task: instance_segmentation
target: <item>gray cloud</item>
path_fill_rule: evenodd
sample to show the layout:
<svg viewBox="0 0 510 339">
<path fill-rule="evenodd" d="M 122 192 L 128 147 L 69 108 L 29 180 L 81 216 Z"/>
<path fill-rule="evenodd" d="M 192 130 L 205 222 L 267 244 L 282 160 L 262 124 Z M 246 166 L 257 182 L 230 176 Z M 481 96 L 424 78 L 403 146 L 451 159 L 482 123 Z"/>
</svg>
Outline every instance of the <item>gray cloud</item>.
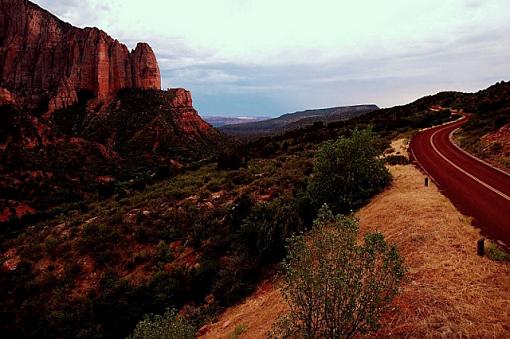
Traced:
<svg viewBox="0 0 510 339">
<path fill-rule="evenodd" d="M 346 30 L 344 34 L 353 44 L 349 50 L 328 48 L 312 43 L 298 48 L 281 40 L 281 48 L 266 57 L 227 57 L 212 45 L 200 45 L 188 36 L 165 31 L 137 29 L 145 26 L 142 19 L 135 20 L 134 28 L 118 24 L 114 6 L 123 6 L 118 2 L 111 6 L 109 2 L 94 0 L 85 1 L 73 0 L 38 0 L 38 4 L 77 26 L 98 26 L 132 48 L 139 41 L 146 41 L 152 46 L 157 56 L 163 79 L 163 87 L 185 87 L 192 91 L 196 107 L 205 115 L 224 115 L 279 114 L 306 108 L 363 103 L 375 103 L 381 106 L 389 106 L 406 103 L 424 95 L 436 93 L 441 90 L 455 90 L 474 91 L 501 80 L 510 80 L 510 23 L 486 17 L 487 9 L 497 5 L 502 9 L 507 0 L 460 0 L 458 8 L 466 7 L 462 24 L 442 25 L 444 20 L 452 17 L 457 24 L 457 12 L 443 13 L 439 10 L 416 30 L 406 35 L 406 39 L 399 39 L 400 31 L 413 26 L 420 18 L 398 18 L 392 28 L 377 26 L 363 32 L 374 33 L 370 41 L 364 40 L 356 44 L 358 32 Z M 169 13 L 168 20 L 178 15 L 194 19 L 194 13 Z M 251 45 L 250 37 L 257 32 L 256 26 L 245 39 L 247 50 Z M 243 11 L 252 8 L 249 2 L 242 3 Z M 331 24 L 333 30 L 342 24 Z M 222 41 L 222 37 L 214 37 L 216 42 Z M 364 21 L 360 27 L 372 24 Z M 431 34 L 420 34 L 429 29 Z M 411 26 L 404 26 L 407 21 L 411 22 Z M 265 56 L 262 49 L 260 55 Z"/>
</svg>

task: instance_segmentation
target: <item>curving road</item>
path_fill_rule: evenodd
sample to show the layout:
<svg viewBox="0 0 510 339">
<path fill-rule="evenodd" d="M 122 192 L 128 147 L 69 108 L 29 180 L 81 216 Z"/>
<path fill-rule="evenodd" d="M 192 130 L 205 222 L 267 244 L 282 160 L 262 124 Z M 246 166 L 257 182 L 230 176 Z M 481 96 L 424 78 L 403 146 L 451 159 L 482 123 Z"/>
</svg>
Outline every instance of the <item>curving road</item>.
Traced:
<svg viewBox="0 0 510 339">
<path fill-rule="evenodd" d="M 409 150 L 411 156 L 436 183 L 444 194 L 452 201 L 461 212 L 474 218 L 474 225 L 480 228 L 483 234 L 488 237 L 503 242 L 506 247 L 510 247 L 510 175 L 468 154 L 453 144 L 450 137 L 456 129 L 466 122 L 469 117 L 465 117 L 453 123 L 422 131 L 412 139 Z"/>
</svg>

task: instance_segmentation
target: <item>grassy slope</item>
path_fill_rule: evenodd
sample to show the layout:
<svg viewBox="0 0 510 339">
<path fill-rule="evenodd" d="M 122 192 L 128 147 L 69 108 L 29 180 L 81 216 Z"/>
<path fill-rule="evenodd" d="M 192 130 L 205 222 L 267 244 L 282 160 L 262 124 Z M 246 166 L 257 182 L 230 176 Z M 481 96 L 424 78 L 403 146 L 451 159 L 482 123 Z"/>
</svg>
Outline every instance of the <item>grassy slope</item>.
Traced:
<svg viewBox="0 0 510 339">
<path fill-rule="evenodd" d="M 399 297 L 393 302 L 395 310 L 383 318 L 383 326 L 378 334 L 382 336 L 397 335 L 419 337 L 459 336 L 484 337 L 507 337 L 510 333 L 508 310 L 510 306 L 510 268 L 509 264 L 499 263 L 476 256 L 476 242 L 480 235 L 470 224 L 470 220 L 457 211 L 447 198 L 443 196 L 433 184 L 427 188 L 423 187 L 423 175 L 411 165 L 390 167 L 394 180 L 393 185 L 356 214 L 360 219 L 361 233 L 378 230 L 384 233 L 386 240 L 397 244 L 399 251 L 404 257 L 409 270 L 408 278 Z M 286 310 L 285 303 L 280 294 L 277 285 L 267 282 L 251 297 L 222 314 L 207 330 L 205 338 L 224 338 L 229 336 L 237 325 L 246 325 L 246 330 L 241 338 L 262 338 L 274 321 Z"/>
</svg>

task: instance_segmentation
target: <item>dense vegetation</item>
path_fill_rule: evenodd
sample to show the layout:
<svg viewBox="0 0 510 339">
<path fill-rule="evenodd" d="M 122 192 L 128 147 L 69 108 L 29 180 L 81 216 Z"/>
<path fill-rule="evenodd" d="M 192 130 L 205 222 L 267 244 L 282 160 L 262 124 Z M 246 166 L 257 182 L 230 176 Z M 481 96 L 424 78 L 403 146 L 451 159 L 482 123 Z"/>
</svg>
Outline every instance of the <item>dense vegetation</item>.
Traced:
<svg viewBox="0 0 510 339">
<path fill-rule="evenodd" d="M 146 315 L 143 320 L 138 323 L 133 333 L 129 337 L 128 339 L 191 339 L 195 338 L 195 329 L 185 321 L 182 316 L 179 316 L 175 310 L 167 310 L 164 315 Z"/>
<path fill-rule="evenodd" d="M 65 216 L 48 225 L 43 225 L 4 244 L 5 248 L 16 247 L 21 259 L 16 270 L 0 274 L 2 286 L 6 286 L 1 313 L 4 333 L 20 333 L 25 336 L 46 334 L 61 337 L 87 336 L 93 333 L 100 337 L 125 336 L 145 313 L 161 314 L 166 307 L 185 308 L 189 318 L 197 326 L 221 309 L 249 294 L 261 277 L 270 273 L 270 268 L 286 255 L 286 238 L 309 228 L 317 210 L 309 200 L 308 179 L 313 169 L 314 152 L 310 149 L 288 154 L 280 150 L 271 158 L 248 161 L 246 168 L 225 171 L 217 169 L 213 164 L 150 187 L 129 197 L 117 196 L 107 202 L 89 206 L 89 212 Z M 361 147 L 361 140 L 371 149 L 369 133 L 360 132 L 366 138 L 358 139 L 355 132 L 355 147 Z M 343 195 L 350 196 L 354 193 L 345 190 L 359 190 L 359 186 L 345 187 Z M 91 274 L 99 274 L 97 285 L 89 280 Z M 92 268 L 80 263 L 80 258 L 86 258 Z M 336 159 L 350 163 L 354 159 Z M 340 139 L 341 144 L 352 139 Z M 321 160 L 314 161 L 317 168 Z M 13 315 L 12 309 L 20 310 Z"/>
<path fill-rule="evenodd" d="M 27 337 L 126 337 L 146 314 L 163 314 L 167 308 L 178 308 L 196 328 L 223 309 L 250 293 L 261 279 L 271 275 L 286 253 L 286 238 L 310 228 L 321 199 L 330 200 L 313 192 L 313 182 L 322 168 L 321 164 L 329 150 L 340 154 L 365 155 L 364 160 L 355 166 L 349 158 L 338 159 L 346 166 L 335 167 L 362 171 L 365 165 L 376 171 L 369 175 L 382 176 L 374 188 L 361 181 L 346 187 L 347 192 L 337 192 L 340 196 L 349 197 L 339 210 L 358 208 L 388 183 L 388 176 L 377 161 L 369 161 L 370 156 L 381 152 L 388 147 L 389 138 L 450 119 L 450 112 L 433 112 L 428 110 L 431 99 L 407 107 L 381 110 L 344 122 L 315 125 L 271 138 L 263 138 L 224 153 L 217 163 L 208 163 L 166 179 L 156 178 L 116 184 L 105 198 L 92 199 L 78 207 L 61 209 L 62 213 L 48 220 L 29 227 L 23 224 L 0 243 L 2 271 L 0 275 L 0 329 L 6 336 Z M 353 132 L 371 127 L 373 132 L 373 143 L 369 142 L 369 132 Z M 335 140 L 339 141 L 325 143 L 317 154 L 318 146 L 324 141 Z M 363 143 L 367 149 L 357 149 Z"/>
<path fill-rule="evenodd" d="M 192 121 L 194 112 L 191 107 L 173 107 L 172 93 L 163 91 L 126 89 L 121 91 L 110 105 L 101 108 L 101 114 L 91 113 L 88 107 L 92 94 L 85 91 L 79 93 L 79 101 L 75 105 L 55 111 L 49 118 L 35 116 L 34 112 L 8 105 L 0 107 L 0 214 L 7 212 L 14 217 L 1 228 L 15 229 L 53 216 L 65 211 L 75 209 L 77 205 L 84 206 L 90 202 L 107 198 L 125 189 L 137 189 L 177 174 L 181 168 L 197 166 L 203 160 L 212 161 L 227 142 L 217 130 L 200 128 L 198 121 Z M 16 208 L 24 205 L 32 207 L 36 212 L 21 219 L 14 216 Z"/>
<path fill-rule="evenodd" d="M 374 146 L 371 130 L 361 131 L 355 130 L 350 138 L 342 137 L 335 141 L 324 142 L 317 152 L 314 169 L 308 190 L 313 204 L 317 207 L 324 203 L 329 204 L 335 213 L 348 213 L 364 205 L 373 196 L 378 193 L 390 183 L 391 177 L 381 160 L 375 158 L 378 152 Z"/>
<path fill-rule="evenodd" d="M 161 314 L 167 307 L 181 308 L 186 305 L 186 312 L 195 324 L 199 324 L 213 314 L 250 293 L 272 264 L 278 262 L 285 254 L 285 240 L 293 232 L 303 230 L 303 222 L 295 205 L 300 202 L 295 199 L 300 189 L 306 188 L 306 170 L 311 171 L 312 152 L 297 156 L 280 155 L 268 160 L 252 160 L 246 168 L 227 171 L 219 170 L 212 164 L 149 187 L 142 191 L 134 191 L 127 197 L 117 195 L 108 201 L 90 205 L 86 213 L 75 212 L 35 227 L 13 239 L 2 242 L 2 252 L 10 248 L 16 248 L 15 258 L 20 258 L 16 270 L 0 272 L 2 332 L 12 336 L 96 337 L 121 337 L 127 335 L 144 314 L 151 313 Z"/>
</svg>

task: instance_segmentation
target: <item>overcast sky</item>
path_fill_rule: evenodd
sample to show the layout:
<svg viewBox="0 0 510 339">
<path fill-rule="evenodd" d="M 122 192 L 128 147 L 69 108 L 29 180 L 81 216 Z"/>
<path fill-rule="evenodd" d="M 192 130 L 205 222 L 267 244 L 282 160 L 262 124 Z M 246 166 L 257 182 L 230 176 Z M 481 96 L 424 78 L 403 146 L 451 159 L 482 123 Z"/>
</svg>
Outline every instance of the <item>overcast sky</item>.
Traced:
<svg viewBox="0 0 510 339">
<path fill-rule="evenodd" d="M 192 91 L 195 107 L 204 115 L 246 116 L 251 115 L 277 115 L 303 109 L 367 103 L 374 103 L 384 107 L 407 103 L 417 98 L 444 90 L 476 91 L 501 80 L 510 80 L 510 0 L 177 0 L 34 0 L 42 7 L 78 27 L 97 26 L 132 49 L 138 41 L 148 42 L 156 53 L 161 71 L 163 88 L 184 87 Z"/>
</svg>

